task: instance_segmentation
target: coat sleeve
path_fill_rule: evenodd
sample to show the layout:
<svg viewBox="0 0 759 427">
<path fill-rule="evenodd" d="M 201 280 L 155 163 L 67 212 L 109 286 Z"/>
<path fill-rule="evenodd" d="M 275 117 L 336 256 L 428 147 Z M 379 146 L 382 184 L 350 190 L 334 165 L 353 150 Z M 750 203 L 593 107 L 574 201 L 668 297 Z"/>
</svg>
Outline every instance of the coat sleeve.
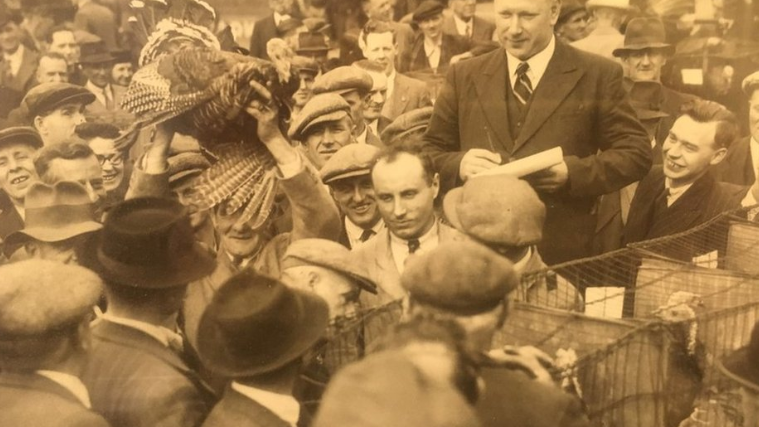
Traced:
<svg viewBox="0 0 759 427">
<path fill-rule="evenodd" d="M 303 169 L 297 174 L 290 178 L 279 180 L 283 192 L 289 200 L 291 207 L 293 226 L 291 234 L 291 241 L 308 238 L 320 238 L 332 240 L 336 240 L 340 232 L 340 218 L 336 206 L 326 188 L 322 183 L 315 168 L 307 161 L 303 159 Z"/>
</svg>

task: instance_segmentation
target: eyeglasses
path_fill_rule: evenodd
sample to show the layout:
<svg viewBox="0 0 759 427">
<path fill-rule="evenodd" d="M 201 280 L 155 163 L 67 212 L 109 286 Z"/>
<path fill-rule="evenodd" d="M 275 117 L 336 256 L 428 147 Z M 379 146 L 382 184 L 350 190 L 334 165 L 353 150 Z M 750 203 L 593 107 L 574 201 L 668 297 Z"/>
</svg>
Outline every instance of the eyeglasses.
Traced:
<svg viewBox="0 0 759 427">
<path fill-rule="evenodd" d="M 123 164 L 124 160 L 121 154 L 117 154 L 105 155 L 98 155 L 96 156 L 101 166 L 103 166 L 107 160 L 111 165 L 118 166 Z"/>
</svg>

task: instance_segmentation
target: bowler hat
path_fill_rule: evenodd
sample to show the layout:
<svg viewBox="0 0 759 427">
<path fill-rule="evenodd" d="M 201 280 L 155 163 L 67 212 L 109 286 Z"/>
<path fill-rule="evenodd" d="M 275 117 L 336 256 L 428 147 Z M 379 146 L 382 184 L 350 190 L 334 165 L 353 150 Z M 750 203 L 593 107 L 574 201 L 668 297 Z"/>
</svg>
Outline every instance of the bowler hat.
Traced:
<svg viewBox="0 0 759 427">
<path fill-rule="evenodd" d="M 79 62 L 82 64 L 93 64 L 110 63 L 115 61 L 115 56 L 108 50 L 104 41 L 101 40 L 96 42 L 80 44 L 81 53 Z"/>
<path fill-rule="evenodd" d="M 31 146 L 36 149 L 42 148 L 43 143 L 39 135 L 35 129 L 28 127 L 16 126 L 18 127 L 10 127 L 0 130 L 0 147 L 1 147 L 11 144 L 23 143 Z"/>
<path fill-rule="evenodd" d="M 312 126 L 320 123 L 339 120 L 349 115 L 350 111 L 350 106 L 340 95 L 333 93 L 324 93 L 322 94 L 314 95 L 294 118 L 288 132 L 288 136 L 293 139 L 300 141 L 304 139 L 307 132 Z"/>
<path fill-rule="evenodd" d="M 118 50 L 112 52 L 113 59 L 114 63 L 134 63 L 133 59 L 132 54 L 129 50 Z"/>
<path fill-rule="evenodd" d="M 282 270 L 293 267 L 302 266 L 316 266 L 330 269 L 350 277 L 363 289 L 377 295 L 377 286 L 364 270 L 350 260 L 350 250 L 338 243 L 333 241 L 313 238 L 294 241 L 289 245 L 282 259 Z"/>
<path fill-rule="evenodd" d="M 666 117 L 670 115 L 661 110 L 663 100 L 663 88 L 660 82 L 652 81 L 631 81 L 626 79 L 624 86 L 629 86 L 628 91 L 631 105 L 635 111 L 639 120 L 651 120 Z"/>
<path fill-rule="evenodd" d="M 321 53 L 325 53 L 329 51 L 329 47 L 323 34 L 318 32 L 302 32 L 298 34 L 297 48 L 294 50 L 298 55 Z"/>
<path fill-rule="evenodd" d="M 314 293 L 291 288 L 272 278 L 260 275 L 252 269 L 245 269 L 226 281 L 219 289 L 201 317 L 198 332 L 198 353 L 203 364 L 215 373 L 232 378 L 255 376 L 276 370 L 298 359 L 324 336 L 329 320 L 328 305 Z"/>
<path fill-rule="evenodd" d="M 327 185 L 335 181 L 356 176 L 369 175 L 372 167 L 380 151 L 377 147 L 367 144 L 350 144 L 341 148 L 325 163 L 320 171 L 322 182 Z"/>
<path fill-rule="evenodd" d="M 440 2 L 433 0 L 426 0 L 421 3 L 417 7 L 414 11 L 412 17 L 414 22 L 418 23 L 431 18 L 437 15 L 442 14 L 444 7 Z"/>
<path fill-rule="evenodd" d="M 742 386 L 755 392 L 759 393 L 759 321 L 753 327 L 749 344 L 735 351 L 718 362 L 718 367 L 722 373 Z"/>
<path fill-rule="evenodd" d="M 381 133 L 381 141 L 388 146 L 393 145 L 393 142 L 412 134 L 423 133 L 427 128 L 432 117 L 433 107 L 424 107 L 415 109 L 402 114 L 395 118 Z"/>
<path fill-rule="evenodd" d="M 25 214 L 25 224 L 24 228 L 9 235 L 4 242 L 4 251 L 7 257 L 11 254 L 29 238 L 44 242 L 58 242 L 102 229 L 102 225 L 94 220 L 94 207 L 87 189 L 77 182 L 69 181 L 60 181 L 52 185 L 36 182 L 29 187 L 24 200 Z"/>
<path fill-rule="evenodd" d="M 545 207 L 534 190 L 527 182 L 505 175 L 489 175 L 470 179 L 462 186 L 449 191 L 444 198 L 443 209 L 447 219 L 460 231 L 484 243 L 502 246 L 520 247 L 532 245 L 541 241 L 546 212 Z"/>
<path fill-rule="evenodd" d="M 614 50 L 612 53 L 615 57 L 622 57 L 632 52 L 647 49 L 659 49 L 664 51 L 668 54 L 674 53 L 674 47 L 666 42 L 666 36 L 663 24 L 658 18 L 652 17 L 641 17 L 630 20 L 626 28 L 623 46 Z"/>
<path fill-rule="evenodd" d="M 742 89 L 745 94 L 750 97 L 752 96 L 754 91 L 759 87 L 759 70 L 745 77 L 742 83 Z"/>
<path fill-rule="evenodd" d="M 459 315 L 474 315 L 489 311 L 505 300 L 506 296 L 518 286 L 519 278 L 511 261 L 484 245 L 471 241 L 449 241 L 441 243 L 433 250 L 409 258 L 404 271 L 401 276 L 401 284 L 409 293 L 410 298 L 414 301 Z"/>
<path fill-rule="evenodd" d="M 369 73 L 359 68 L 350 66 L 342 66 L 329 71 L 316 78 L 312 87 L 313 94 L 330 93 L 334 93 L 341 94 L 353 91 L 358 91 L 361 93 L 367 93 L 372 90 L 373 80 Z"/>
<path fill-rule="evenodd" d="M 216 265 L 214 259 L 202 246 L 195 242 L 192 228 L 184 207 L 177 201 L 166 199 L 145 197 L 128 200 L 116 205 L 109 213 L 103 225 L 103 229 L 90 241 L 81 260 L 83 264 L 100 274 L 105 280 L 124 285 L 145 288 L 167 288 L 187 284 L 211 273 Z"/>
<path fill-rule="evenodd" d="M 79 103 L 87 105 L 95 101 L 95 95 L 85 88 L 68 83 L 43 83 L 29 90 L 22 102 L 28 112 L 28 116 L 31 120 L 35 117 L 54 110 L 68 103 Z"/>
</svg>

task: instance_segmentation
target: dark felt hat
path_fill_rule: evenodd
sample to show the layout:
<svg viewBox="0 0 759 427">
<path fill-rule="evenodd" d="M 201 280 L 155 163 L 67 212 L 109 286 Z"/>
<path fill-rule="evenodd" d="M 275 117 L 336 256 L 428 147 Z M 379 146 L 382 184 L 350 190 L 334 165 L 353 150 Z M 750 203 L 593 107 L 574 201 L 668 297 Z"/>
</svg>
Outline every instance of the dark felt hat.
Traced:
<svg viewBox="0 0 759 427">
<path fill-rule="evenodd" d="M 432 0 L 425 0 L 415 9 L 413 13 L 412 18 L 415 23 L 418 23 L 431 18 L 437 15 L 442 14 L 444 9 L 444 5 L 438 1 Z"/>
<path fill-rule="evenodd" d="M 42 148 L 43 143 L 37 131 L 30 127 L 17 126 L 15 127 L 10 127 L 0 130 L 0 147 L 1 147 L 11 144 L 23 143 L 31 146 L 36 149 Z"/>
<path fill-rule="evenodd" d="M 296 360 L 324 337 L 329 320 L 329 310 L 326 302 L 314 293 L 291 288 L 272 278 L 260 275 L 252 269 L 245 269 L 226 281 L 218 290 L 201 318 L 198 331 L 198 353 L 203 364 L 217 374 L 232 378 L 255 376 L 276 370 Z"/>
<path fill-rule="evenodd" d="M 432 117 L 433 107 L 424 107 L 415 109 L 402 114 L 395 118 L 381 133 L 381 141 L 388 146 L 393 144 L 393 141 L 415 133 L 423 133 L 427 128 Z"/>
<path fill-rule="evenodd" d="M 512 262 L 484 245 L 470 241 L 451 241 L 441 243 L 433 250 L 409 258 L 401 278 L 402 285 L 409 293 L 410 298 L 414 301 L 459 315 L 473 315 L 483 313 L 493 309 L 500 303 L 505 301 L 506 296 L 518 286 L 519 279 Z"/>
<path fill-rule="evenodd" d="M 330 50 L 325 37 L 321 32 L 303 32 L 298 34 L 298 42 L 295 51 L 298 55 L 320 53 L 325 53 Z"/>
<path fill-rule="evenodd" d="M 719 360 L 718 366 L 721 372 L 729 378 L 746 388 L 751 390 L 756 393 L 759 393 L 759 321 L 753 327 L 749 344 L 735 351 L 720 361 Z"/>
<path fill-rule="evenodd" d="M 115 56 L 108 50 L 104 41 L 100 40 L 92 43 L 85 43 L 80 45 L 81 52 L 80 59 L 80 63 L 84 65 L 91 64 L 111 63 L 115 61 Z"/>
<path fill-rule="evenodd" d="M 100 274 L 104 279 L 123 285 L 146 288 L 167 288 L 187 284 L 211 273 L 215 267 L 215 260 L 202 246 L 195 242 L 193 230 L 184 206 L 173 200 L 157 198 L 136 198 L 119 203 L 110 210 L 102 229 L 88 244 L 82 260 L 83 264 Z"/>
<path fill-rule="evenodd" d="M 623 85 L 628 91 L 631 105 L 635 111 L 639 120 L 651 120 L 666 117 L 670 115 L 660 109 L 663 102 L 663 88 L 660 82 L 652 81 L 632 81 L 626 78 Z"/>
<path fill-rule="evenodd" d="M 565 22 L 573 15 L 577 12 L 582 11 L 587 11 L 584 5 L 576 1 L 564 1 L 562 3 L 558 19 L 556 25 L 559 26 Z"/>
<path fill-rule="evenodd" d="M 328 184 L 342 179 L 370 174 L 373 165 L 380 151 L 377 147 L 367 144 L 349 144 L 340 149 L 325 163 L 320 171 L 321 179 L 324 184 Z"/>
<path fill-rule="evenodd" d="M 79 103 L 87 105 L 95 101 L 95 95 L 83 87 L 67 83 L 43 83 L 29 90 L 22 102 L 29 114 L 28 118 L 32 119 L 37 116 L 54 110 L 68 103 Z"/>
<path fill-rule="evenodd" d="M 666 35 L 663 23 L 660 19 L 653 17 L 641 17 L 630 20 L 626 28 L 623 46 L 614 50 L 612 53 L 615 57 L 622 57 L 634 51 L 638 51 L 646 49 L 659 49 L 664 51 L 668 54 L 674 54 L 674 47 L 666 42 Z"/>
<path fill-rule="evenodd" d="M 111 52 L 113 58 L 113 62 L 118 64 L 125 63 L 134 63 L 135 61 L 133 60 L 132 53 L 128 50 L 118 50 Z"/>
</svg>

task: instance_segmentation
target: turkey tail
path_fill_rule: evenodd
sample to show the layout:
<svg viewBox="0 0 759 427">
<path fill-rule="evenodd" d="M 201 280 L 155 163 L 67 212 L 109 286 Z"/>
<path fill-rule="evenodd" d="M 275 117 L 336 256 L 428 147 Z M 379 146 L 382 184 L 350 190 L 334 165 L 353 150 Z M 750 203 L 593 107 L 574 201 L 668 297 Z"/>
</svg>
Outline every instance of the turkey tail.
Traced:
<svg viewBox="0 0 759 427">
<path fill-rule="evenodd" d="M 264 226 L 272 211 L 276 194 L 277 186 L 277 179 L 275 175 L 274 167 L 270 167 L 264 174 L 258 182 L 258 184 L 254 190 L 253 196 L 248 203 L 238 222 L 247 222 L 252 218 L 256 218 L 254 222 L 251 226 L 252 229 L 258 229 Z"/>
</svg>

